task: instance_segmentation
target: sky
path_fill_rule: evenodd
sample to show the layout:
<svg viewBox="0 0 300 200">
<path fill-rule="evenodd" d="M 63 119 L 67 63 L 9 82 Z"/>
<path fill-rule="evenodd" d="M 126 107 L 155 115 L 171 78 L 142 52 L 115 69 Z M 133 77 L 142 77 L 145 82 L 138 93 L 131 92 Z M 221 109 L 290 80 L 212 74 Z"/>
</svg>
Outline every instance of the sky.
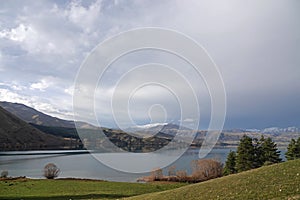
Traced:
<svg viewBox="0 0 300 200">
<path fill-rule="evenodd" d="M 132 29 L 146 27 L 160 27 L 178 31 L 192 38 L 206 50 L 217 66 L 223 79 L 227 99 L 226 103 L 227 109 L 224 128 L 255 128 L 300 126 L 300 0 L 254 0 L 248 1 L 230 0 L 225 2 L 214 0 L 210 1 L 192 0 L 166 0 L 154 1 L 138 0 L 58 1 L 13 0 L 0 2 L 0 101 L 16 102 L 25 104 L 50 115 L 66 119 L 73 119 L 73 97 L 74 81 L 83 61 L 98 44 L 116 34 Z M 95 92 L 95 112 L 102 126 L 116 127 L 110 106 L 112 96 L 113 97 L 117 81 L 134 66 L 150 63 L 168 64 L 185 76 L 196 89 L 196 95 L 199 99 L 199 107 L 201 111 L 201 127 L 206 128 L 209 122 L 211 108 L 210 97 L 204 80 L 193 75 L 188 64 L 176 57 L 165 52 L 147 50 L 128 55 L 112 64 Z M 158 85 L 148 85 L 136 90 L 129 102 L 130 114 L 134 122 L 139 125 L 151 122 L 170 122 L 175 123 L 194 120 L 189 118 L 180 119 L 180 110 L 176 96 Z M 144 79 L 149 76 L 154 77 L 158 74 L 154 72 L 148 74 L 136 72 L 121 86 L 125 88 L 135 79 Z M 158 76 L 168 80 L 171 73 L 162 70 Z M 118 105 L 124 99 L 119 96 L 114 104 Z M 191 96 L 179 93 L 185 101 Z M 191 111 L 196 108 L 190 106 L 186 111 Z M 95 124 L 95 120 L 87 118 L 89 122 Z M 115 113 L 122 113 L 116 109 Z M 117 114 L 120 119 L 122 115 Z"/>
</svg>

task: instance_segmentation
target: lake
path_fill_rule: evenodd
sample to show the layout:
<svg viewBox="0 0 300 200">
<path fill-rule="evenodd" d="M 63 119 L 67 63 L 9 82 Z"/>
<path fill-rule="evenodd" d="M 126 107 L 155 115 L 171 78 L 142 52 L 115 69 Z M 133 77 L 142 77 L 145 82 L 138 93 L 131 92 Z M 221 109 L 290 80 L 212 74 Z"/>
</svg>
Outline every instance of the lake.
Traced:
<svg viewBox="0 0 300 200">
<path fill-rule="evenodd" d="M 32 178 L 43 178 L 43 167 L 48 163 L 55 163 L 60 168 L 61 172 L 58 178 L 67 178 L 65 177 L 79 178 L 98 179 L 112 181 L 131 182 L 135 182 L 137 178 L 148 175 L 150 173 L 128 173 L 117 171 L 106 166 L 97 160 L 90 154 L 86 151 L 79 150 L 77 151 L 36 151 L 4 152 L 0 152 L 0 171 L 5 170 L 9 171 L 9 176 L 24 176 Z M 187 170 L 190 174 L 190 164 L 192 160 L 198 159 L 198 149 L 190 149 L 171 165 L 175 165 L 177 170 Z M 214 158 L 219 160 L 224 163 L 230 150 L 236 150 L 234 149 L 213 149 L 205 158 Z M 284 158 L 284 151 L 281 151 L 281 157 Z M 167 166 L 164 170 L 164 173 L 167 174 Z M 160 159 L 165 159 L 162 155 Z"/>
</svg>

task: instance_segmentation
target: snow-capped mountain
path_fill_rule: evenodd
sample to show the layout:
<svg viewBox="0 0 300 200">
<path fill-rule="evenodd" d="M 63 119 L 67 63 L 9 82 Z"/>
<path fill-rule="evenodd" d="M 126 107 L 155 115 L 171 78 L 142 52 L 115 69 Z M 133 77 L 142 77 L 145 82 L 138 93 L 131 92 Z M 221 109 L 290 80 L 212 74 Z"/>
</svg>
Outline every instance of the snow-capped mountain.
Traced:
<svg viewBox="0 0 300 200">
<path fill-rule="evenodd" d="M 181 127 L 178 125 L 170 123 L 154 123 L 152 124 L 148 124 L 135 126 L 124 130 L 125 131 L 133 134 L 137 136 L 144 137 L 150 137 L 156 135 L 160 136 L 161 137 L 173 138 L 176 135 L 182 137 L 187 137 L 190 133 L 191 135 L 193 131 L 185 127 Z"/>
<path fill-rule="evenodd" d="M 133 133 L 137 133 L 148 134 L 154 135 L 160 132 L 162 132 L 166 134 L 169 134 L 170 130 L 170 129 L 174 129 L 178 130 L 179 128 L 179 126 L 174 124 L 168 123 L 150 123 L 152 124 L 139 125 L 127 128 L 125 131 L 128 132 Z M 170 135 L 174 135 L 172 134 L 170 134 Z"/>
<path fill-rule="evenodd" d="M 151 123 L 153 124 L 138 125 L 131 128 L 138 129 L 147 129 L 155 127 L 162 127 L 166 125 L 168 125 L 168 123 Z"/>
<path fill-rule="evenodd" d="M 277 127 L 270 127 L 262 129 L 261 130 L 253 128 L 251 129 L 245 129 L 244 131 L 248 132 L 265 133 L 295 133 L 300 132 L 300 128 L 294 127 L 296 126 L 292 126 L 290 127 L 283 128 Z"/>
<path fill-rule="evenodd" d="M 245 129 L 246 132 L 261 132 L 261 130 L 257 129 Z"/>
<path fill-rule="evenodd" d="M 261 131 L 263 133 L 275 133 L 290 132 L 299 132 L 300 130 L 299 128 L 295 127 L 279 128 L 281 127 L 269 127 L 271 128 L 266 128 Z"/>
<path fill-rule="evenodd" d="M 142 132 L 146 132 L 155 134 L 159 132 L 164 126 L 168 124 L 169 123 L 154 123 L 150 124 L 140 125 L 130 127 L 124 130 L 127 132 L 134 133 Z"/>
</svg>

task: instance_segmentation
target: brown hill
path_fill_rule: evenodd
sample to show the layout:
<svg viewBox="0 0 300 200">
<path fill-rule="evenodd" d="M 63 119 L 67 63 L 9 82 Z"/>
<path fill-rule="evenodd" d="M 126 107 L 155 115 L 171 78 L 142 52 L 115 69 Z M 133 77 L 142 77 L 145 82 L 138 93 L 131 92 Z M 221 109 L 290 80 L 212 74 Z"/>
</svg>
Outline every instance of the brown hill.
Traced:
<svg viewBox="0 0 300 200">
<path fill-rule="evenodd" d="M 46 134 L 33 127 L 7 111 L 0 106 L 0 151 L 7 150 L 30 150 L 53 149 L 63 149 L 65 145 L 69 145 L 69 141 L 67 141 L 62 138 Z"/>
<path fill-rule="evenodd" d="M 65 120 L 45 114 L 31 107 L 19 103 L 3 102 L 0 101 L 0 106 L 9 112 L 13 114 L 24 121 L 28 123 L 30 123 L 43 126 L 58 127 L 75 128 L 75 124 L 74 121 L 70 120 Z M 77 122 L 76 125 L 80 127 L 78 128 L 89 129 L 96 129 L 96 127 L 90 124 L 83 122 Z"/>
</svg>

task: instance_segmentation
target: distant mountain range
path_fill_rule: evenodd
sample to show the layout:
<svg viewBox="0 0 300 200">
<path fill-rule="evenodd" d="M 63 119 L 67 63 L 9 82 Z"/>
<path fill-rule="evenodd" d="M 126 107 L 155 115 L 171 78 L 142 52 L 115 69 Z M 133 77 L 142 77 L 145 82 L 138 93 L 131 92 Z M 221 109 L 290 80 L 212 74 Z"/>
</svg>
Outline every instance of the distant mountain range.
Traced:
<svg viewBox="0 0 300 200">
<path fill-rule="evenodd" d="M 178 125 L 170 123 L 153 123 L 151 124 L 139 125 L 128 128 L 123 131 L 145 137 L 149 137 L 158 134 L 166 134 L 172 137 L 175 136 L 178 131 L 180 127 Z M 185 127 L 184 129 L 186 129 Z"/>
<path fill-rule="evenodd" d="M 150 130 L 159 131 L 165 126 L 169 124 L 167 123 L 150 123 L 152 124 L 139 125 L 127 128 L 126 131 L 131 132 L 133 132 L 146 131 L 144 130 L 148 131 L 153 132 Z"/>
<path fill-rule="evenodd" d="M 0 150 L 19 150 L 42 149 L 50 149 L 83 148 L 83 144 L 86 148 L 106 150 L 105 138 L 99 138 L 99 127 L 97 127 L 85 122 L 75 122 L 84 134 L 78 135 L 77 130 L 73 121 L 60 119 L 43 113 L 35 109 L 22 104 L 6 102 L 0 102 L 1 113 L 0 120 Z M 191 145 L 195 147 L 200 147 L 207 133 L 205 130 L 193 130 L 170 123 L 155 123 L 131 127 L 123 131 L 117 129 L 103 128 L 103 131 L 108 139 L 122 149 L 134 152 L 148 152 L 162 147 L 167 144 L 176 136 L 179 142 L 186 143 L 188 134 L 196 135 L 194 140 Z M 298 138 L 300 135 L 300 130 L 296 127 L 291 127 L 283 128 L 273 127 L 260 130 L 258 129 L 239 129 L 223 130 L 219 138 L 217 145 L 219 147 L 236 147 L 241 137 L 245 134 L 259 138 L 262 134 L 266 137 L 272 137 L 276 143 L 283 147 L 287 146 L 291 138 Z"/>
<path fill-rule="evenodd" d="M 263 133 L 276 133 L 289 132 L 293 133 L 300 132 L 300 129 L 296 127 L 278 128 L 280 127 L 269 127 L 271 128 L 266 128 L 260 131 Z"/>
<path fill-rule="evenodd" d="M 83 148 L 83 144 L 87 148 L 106 152 L 110 150 L 109 145 L 104 137 L 98 134 L 99 128 L 84 122 L 75 122 L 78 125 L 75 129 L 75 123 L 72 121 L 65 120 L 50 116 L 25 105 L 16 103 L 4 102 L 0 102 L 0 107 L 4 114 L 0 116 L 1 123 L 0 124 L 0 151 L 7 150 L 32 150 L 55 149 L 74 149 Z M 114 129 L 103 128 L 103 132 L 110 141 L 123 150 L 134 152 L 147 152 L 156 150 L 163 147 L 171 141 L 170 136 L 165 134 L 161 133 L 160 137 L 156 136 L 145 138 L 136 137 L 120 130 Z M 81 138 L 79 138 L 76 128 L 81 129 Z"/>
<path fill-rule="evenodd" d="M 176 134 L 176 133 L 169 130 L 178 130 L 179 128 L 182 130 L 191 130 L 185 127 L 170 123 L 153 123 L 151 124 L 139 125 L 131 127 L 125 130 L 125 131 L 135 133 L 141 132 L 142 133 L 148 133 L 152 134 L 160 132 L 164 132 L 164 133 L 172 135 Z M 300 128 L 294 127 L 295 126 L 291 127 L 282 128 L 278 127 L 272 127 L 261 129 L 233 129 L 225 130 L 223 131 L 230 132 L 241 132 L 239 133 L 246 132 L 267 133 L 273 134 L 280 133 L 298 133 L 300 132 Z"/>
<path fill-rule="evenodd" d="M 134 126 L 124 130 L 124 131 L 140 137 L 147 138 L 155 135 L 156 136 L 162 138 L 172 139 L 176 136 L 177 141 L 175 142 L 189 142 L 193 138 L 198 138 L 198 145 L 203 141 L 204 135 L 202 130 L 202 132 L 197 130 L 192 130 L 186 127 L 171 123 L 151 123 L 153 124 L 149 124 Z"/>
<path fill-rule="evenodd" d="M 270 137 L 282 148 L 286 147 L 292 138 L 296 138 L 300 137 L 300 132 L 299 128 L 295 127 L 280 128 L 276 127 L 266 128 L 261 130 L 257 129 L 237 129 L 223 130 L 216 145 L 218 148 L 228 147 L 232 148 L 237 146 L 241 137 L 245 134 L 251 137 L 260 138 L 262 134 L 265 138 Z M 191 134 L 191 130 L 182 126 L 179 130 L 179 126 L 175 124 L 163 123 L 155 123 L 153 124 L 149 124 L 131 127 L 125 130 L 125 131 L 144 137 L 148 137 L 156 134 L 156 136 L 171 139 L 176 135 L 177 135 L 184 140 L 184 139 L 187 134 Z M 192 144 L 192 146 L 200 147 L 205 138 L 207 131 L 203 130 L 197 130 L 195 138 Z"/>
<path fill-rule="evenodd" d="M 291 127 L 282 128 L 278 127 L 271 127 L 263 129 L 259 130 L 261 129 L 245 129 L 246 132 L 251 132 L 268 133 L 285 133 L 283 132 L 290 133 L 295 133 L 300 132 L 300 128 L 294 127 L 295 126 Z"/>
<path fill-rule="evenodd" d="M 23 104 L 7 102 L 0 102 L 0 106 L 9 112 L 15 115 L 24 121 L 31 124 L 40 125 L 38 126 L 54 127 L 75 128 L 75 123 L 71 120 L 65 120 L 55 117 L 53 117 Z M 167 134 L 174 135 L 174 130 L 178 130 L 179 126 L 175 124 L 169 123 L 153 123 L 151 124 L 139 125 L 125 129 L 126 132 L 137 133 L 142 132 L 147 134 L 152 134 L 160 132 L 163 132 Z M 271 128 L 259 129 L 237 129 L 225 130 L 228 132 L 246 132 L 269 133 L 274 133 L 291 132 L 293 133 L 300 132 L 300 128 L 294 127 L 287 127 L 283 128 L 277 127 L 269 127 Z M 97 129 L 98 127 L 92 125 L 86 122 L 75 122 L 79 127 L 77 128 L 86 129 Z M 181 126 L 180 128 L 183 130 L 189 130 L 189 129 Z"/>
</svg>

